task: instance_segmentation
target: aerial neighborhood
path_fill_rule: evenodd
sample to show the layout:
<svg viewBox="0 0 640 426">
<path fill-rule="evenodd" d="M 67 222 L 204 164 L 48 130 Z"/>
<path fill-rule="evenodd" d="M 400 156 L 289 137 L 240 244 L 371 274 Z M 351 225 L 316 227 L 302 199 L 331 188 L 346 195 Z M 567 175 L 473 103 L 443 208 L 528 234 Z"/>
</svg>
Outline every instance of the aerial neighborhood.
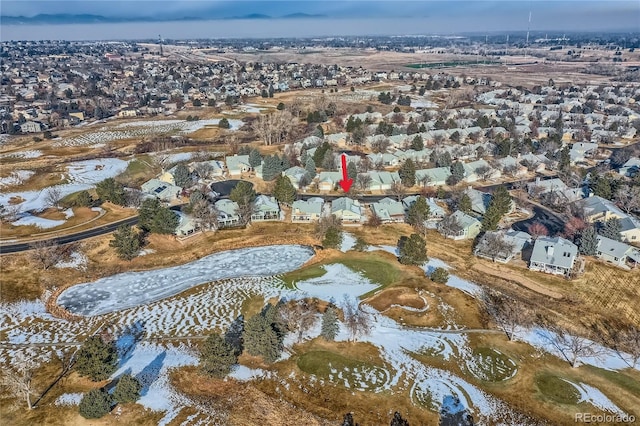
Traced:
<svg viewBox="0 0 640 426">
<path fill-rule="evenodd" d="M 295 424 L 390 425 L 571 424 L 589 410 L 624 424 L 638 412 L 640 381 L 640 76 L 637 34 L 531 34 L 525 35 L 406 36 L 108 41 L 1 41 L 0 46 L 0 257 L 2 261 L 0 329 L 0 416 L 12 424 L 85 424 L 85 419 L 104 419 L 105 424 Z M 258 14 L 241 20 L 252 28 L 272 19 Z M 313 23 L 321 17 L 279 17 Z M 82 15 L 79 19 L 101 22 L 99 17 Z"/>
</svg>

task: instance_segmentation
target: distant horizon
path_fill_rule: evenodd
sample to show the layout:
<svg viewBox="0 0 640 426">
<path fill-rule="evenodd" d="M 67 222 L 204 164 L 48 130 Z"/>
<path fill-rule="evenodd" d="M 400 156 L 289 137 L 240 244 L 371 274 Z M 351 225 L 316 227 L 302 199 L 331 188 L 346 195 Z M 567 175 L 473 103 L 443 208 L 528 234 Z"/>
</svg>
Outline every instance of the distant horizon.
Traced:
<svg viewBox="0 0 640 426">
<path fill-rule="evenodd" d="M 409 35 L 420 34 L 451 34 L 519 31 L 544 32 L 640 32 L 640 2 L 621 0 L 549 0 L 543 1 L 457 0 L 383 1 L 357 0 L 314 2 L 304 1 L 258 1 L 250 0 L 204 1 L 182 0 L 167 1 L 77 0 L 29 1 L 5 0 L 2 4 L 0 39 L 5 40 L 33 40 L 52 39 L 81 40 L 150 39 L 160 34 L 171 39 L 215 38 L 269 38 Z M 142 26 L 145 31 L 138 31 L 134 26 Z"/>
<path fill-rule="evenodd" d="M 403 19 L 389 18 L 352 19 L 348 18 L 304 18 L 302 19 L 256 19 L 196 20 L 187 22 L 183 21 L 101 23 L 3 25 L 0 36 L 3 41 L 33 41 L 46 40 L 93 41 L 155 40 L 161 34 L 163 39 L 182 40 L 205 39 L 254 39 L 277 38 L 300 38 L 412 36 L 463 36 L 489 34 L 525 34 L 528 28 L 514 25 L 500 29 L 494 28 L 477 28 L 458 31 L 446 30 L 446 24 L 438 26 L 430 25 L 421 18 L 407 18 Z M 640 37 L 640 30 L 629 28 L 590 29 L 570 28 L 530 29 L 532 35 L 550 33 L 560 34 L 593 33 L 629 33 Z"/>
</svg>

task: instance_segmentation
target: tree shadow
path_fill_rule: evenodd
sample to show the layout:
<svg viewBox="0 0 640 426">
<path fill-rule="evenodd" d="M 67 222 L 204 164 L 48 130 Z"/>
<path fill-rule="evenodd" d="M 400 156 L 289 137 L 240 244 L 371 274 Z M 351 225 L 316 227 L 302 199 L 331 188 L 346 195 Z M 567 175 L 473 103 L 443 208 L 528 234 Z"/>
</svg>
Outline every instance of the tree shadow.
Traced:
<svg viewBox="0 0 640 426">
<path fill-rule="evenodd" d="M 166 357 L 166 351 L 164 351 L 158 355 L 142 370 L 135 376 L 143 386 L 139 395 L 144 396 L 147 394 L 150 387 L 158 378 L 163 365 L 164 360 Z"/>
<path fill-rule="evenodd" d="M 118 352 L 118 356 L 120 360 L 120 366 L 124 365 L 132 356 L 134 350 L 138 342 L 143 337 L 145 328 L 145 323 L 138 320 L 126 327 L 116 340 L 116 347 Z"/>
<path fill-rule="evenodd" d="M 473 418 L 469 413 L 467 408 L 463 405 L 458 397 L 453 395 L 448 395 L 443 398 L 442 406 L 440 412 L 439 426 L 474 426 Z"/>
</svg>

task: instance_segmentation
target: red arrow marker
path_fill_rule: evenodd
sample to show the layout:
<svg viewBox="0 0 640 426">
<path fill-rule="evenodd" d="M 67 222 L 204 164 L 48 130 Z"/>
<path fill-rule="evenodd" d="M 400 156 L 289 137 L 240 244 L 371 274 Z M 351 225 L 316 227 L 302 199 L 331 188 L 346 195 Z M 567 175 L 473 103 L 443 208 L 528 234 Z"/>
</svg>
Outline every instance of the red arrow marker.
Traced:
<svg viewBox="0 0 640 426">
<path fill-rule="evenodd" d="M 348 192 L 353 183 L 353 179 L 348 178 L 347 169 L 347 167 L 346 154 L 342 154 L 341 158 L 342 168 L 343 179 L 339 182 L 340 185 L 346 194 Z"/>
</svg>

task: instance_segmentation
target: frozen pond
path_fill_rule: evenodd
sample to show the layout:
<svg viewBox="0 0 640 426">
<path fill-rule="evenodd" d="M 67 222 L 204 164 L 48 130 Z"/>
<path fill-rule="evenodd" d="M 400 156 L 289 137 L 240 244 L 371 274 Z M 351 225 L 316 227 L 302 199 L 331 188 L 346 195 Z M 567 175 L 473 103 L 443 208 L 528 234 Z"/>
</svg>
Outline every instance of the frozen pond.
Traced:
<svg viewBox="0 0 640 426">
<path fill-rule="evenodd" d="M 74 286 L 64 291 L 58 298 L 58 303 L 74 314 L 89 316 L 99 315 L 145 304 L 171 296 L 198 285 L 212 281 L 243 276 L 273 276 L 298 269 L 315 254 L 310 247 L 295 245 L 281 245 L 240 249 L 213 254 L 193 262 L 173 267 L 148 271 L 123 273 L 100 279 L 94 282 Z"/>
</svg>

